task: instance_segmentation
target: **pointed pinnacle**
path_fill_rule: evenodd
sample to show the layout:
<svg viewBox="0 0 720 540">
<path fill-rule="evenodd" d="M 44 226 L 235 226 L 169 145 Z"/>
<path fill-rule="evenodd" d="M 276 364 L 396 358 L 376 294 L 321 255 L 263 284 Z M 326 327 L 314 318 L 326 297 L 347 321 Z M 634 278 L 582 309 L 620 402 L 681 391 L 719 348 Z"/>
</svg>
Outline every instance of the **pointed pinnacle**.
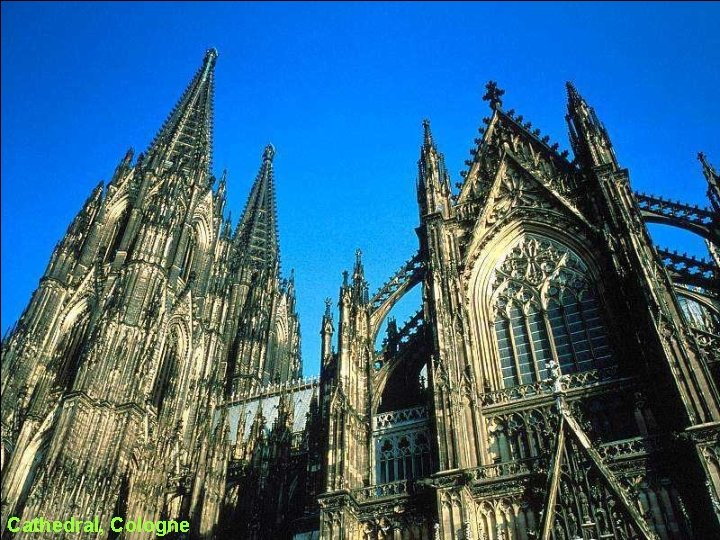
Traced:
<svg viewBox="0 0 720 540">
<path fill-rule="evenodd" d="M 430 122 L 427 118 L 422 121 L 424 133 L 424 146 L 433 146 L 434 144 L 431 129 Z"/>
<path fill-rule="evenodd" d="M 567 81 L 566 84 L 566 88 L 569 101 L 570 100 L 578 100 L 582 99 L 579 93 L 574 85 L 571 81 Z"/>
<path fill-rule="evenodd" d="M 567 99 L 567 109 L 570 114 L 579 114 L 580 110 L 581 110 L 583 105 L 588 106 L 585 100 L 571 81 L 566 81 Z"/>
<path fill-rule="evenodd" d="M 255 264 L 273 266 L 279 259 L 278 238 L 272 163 L 275 151 L 273 145 L 267 145 L 263 153 L 262 163 L 252 187 L 243 211 L 235 231 L 234 238 L 247 249 L 252 248 L 248 253 Z"/>
<path fill-rule="evenodd" d="M 331 316 L 331 311 L 332 299 L 328 296 L 325 300 L 325 312 L 324 316 L 329 319 L 332 315 Z"/>
<path fill-rule="evenodd" d="M 126 151 L 126 153 L 123 159 L 123 163 L 128 166 L 132 161 L 134 154 L 134 149 L 135 148 L 131 147 Z"/>
<path fill-rule="evenodd" d="M 270 143 L 264 148 L 262 159 L 263 157 L 263 162 L 272 162 L 274 158 L 276 151 L 274 146 Z"/>
<path fill-rule="evenodd" d="M 697 157 L 702 165 L 704 173 L 708 179 L 713 178 L 718 179 L 718 174 L 712 165 L 707 159 L 707 156 L 703 152 L 699 152 Z"/>
<path fill-rule="evenodd" d="M 219 55 L 218 51 L 216 48 L 212 47 L 208 49 L 207 49 L 205 54 L 204 61 L 206 64 L 211 62 L 215 62 Z"/>
</svg>

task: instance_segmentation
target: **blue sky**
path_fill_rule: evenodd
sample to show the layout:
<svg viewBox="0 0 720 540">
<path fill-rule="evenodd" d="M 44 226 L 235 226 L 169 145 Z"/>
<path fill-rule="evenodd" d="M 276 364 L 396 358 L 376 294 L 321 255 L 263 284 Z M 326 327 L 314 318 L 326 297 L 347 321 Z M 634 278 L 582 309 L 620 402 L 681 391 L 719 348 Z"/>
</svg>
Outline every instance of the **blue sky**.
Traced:
<svg viewBox="0 0 720 540">
<path fill-rule="evenodd" d="M 622 165 L 629 168 L 634 188 L 705 205 L 705 184 L 695 155 L 702 149 L 720 166 L 719 106 L 720 66 L 720 3 L 316 3 L 2 3 L 2 331 L 19 317 L 44 270 L 54 246 L 97 181 L 109 178 L 128 146 L 143 151 L 199 65 L 208 46 L 217 47 L 214 170 L 229 169 L 229 209 L 237 220 L 258 168 L 263 147 L 270 141 L 278 148 L 275 163 L 283 270 L 295 268 L 306 374 L 318 373 L 320 319 L 327 295 L 336 303 L 342 270 L 352 267 L 355 248 L 362 248 L 371 290 L 378 288 L 416 249 L 418 215 L 414 189 L 423 117 L 431 118 L 434 135 L 456 183 L 488 105 L 481 100 L 484 82 L 494 78 L 505 91 L 504 102 L 567 149 L 564 81 L 573 80 L 607 126 Z M 653 226 L 657 242 L 703 256 L 704 245 L 693 235 Z M 416 309 L 417 294 L 398 308 L 400 321 Z"/>
</svg>

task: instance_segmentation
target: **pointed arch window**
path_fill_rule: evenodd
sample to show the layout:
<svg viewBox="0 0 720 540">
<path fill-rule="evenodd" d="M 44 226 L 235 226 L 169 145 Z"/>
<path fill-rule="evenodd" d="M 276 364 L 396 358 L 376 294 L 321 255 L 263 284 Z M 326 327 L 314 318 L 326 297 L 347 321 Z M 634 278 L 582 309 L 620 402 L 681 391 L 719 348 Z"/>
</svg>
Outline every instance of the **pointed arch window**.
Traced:
<svg viewBox="0 0 720 540">
<path fill-rule="evenodd" d="M 500 262 L 496 268 L 493 289 L 494 329 L 503 387 L 535 383 L 549 377 L 546 366 L 550 360 L 557 359 L 563 373 L 572 373 L 604 367 L 613 361 L 596 294 L 587 267 L 577 255 L 568 248 L 546 238 L 527 235 Z"/>
<path fill-rule="evenodd" d="M 84 311 L 77 319 L 68 332 L 63 337 L 57 353 L 57 373 L 56 384 L 65 390 L 70 390 L 74 383 L 80 366 L 80 362 L 86 337 L 89 320 L 88 312 Z"/>
<path fill-rule="evenodd" d="M 195 256 L 195 240 L 191 237 L 188 241 L 187 247 L 184 255 L 183 260 L 181 272 L 182 279 L 186 282 L 189 278 L 193 269 L 194 260 Z"/>
<path fill-rule="evenodd" d="M 178 356 L 178 345 L 177 338 L 174 334 L 169 337 L 169 342 L 163 354 L 160 366 L 153 389 L 151 400 L 159 416 L 165 398 L 169 395 Z"/>
<path fill-rule="evenodd" d="M 109 233 L 107 237 L 107 248 L 103 256 L 103 262 L 112 262 L 115 254 L 119 248 L 128 224 L 129 216 L 129 209 L 127 206 L 113 222 Z"/>
</svg>

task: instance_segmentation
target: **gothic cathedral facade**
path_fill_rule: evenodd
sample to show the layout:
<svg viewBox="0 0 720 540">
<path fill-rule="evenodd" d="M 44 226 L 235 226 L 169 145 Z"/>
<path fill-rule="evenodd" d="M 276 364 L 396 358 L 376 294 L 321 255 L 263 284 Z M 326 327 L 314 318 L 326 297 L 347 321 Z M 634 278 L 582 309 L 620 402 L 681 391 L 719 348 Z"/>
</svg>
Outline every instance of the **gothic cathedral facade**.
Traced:
<svg viewBox="0 0 720 540">
<path fill-rule="evenodd" d="M 218 181 L 211 173 L 213 81 L 217 52 L 212 48 L 149 148 L 135 159 L 129 150 L 106 185 L 98 184 L 58 244 L 27 308 L 2 342 L 2 535 L 9 517 L 90 518 L 186 519 L 191 529 L 177 537 L 197 539 L 467 540 L 714 539 L 720 535 L 720 176 L 701 153 L 710 207 L 701 208 L 634 191 L 592 106 L 568 83 L 567 120 L 574 159 L 502 103 L 503 92 L 491 81 L 484 98 L 491 106 L 456 192 L 426 120 L 418 165 L 418 251 L 372 295 L 359 253 L 340 286 L 337 327 L 328 298 L 321 328 L 320 377 L 303 378 L 293 276 L 281 278 L 272 146 L 267 147 L 242 216 L 234 226 L 225 214 L 226 173 Z M 655 246 L 648 232 L 648 221 L 675 225 L 704 237 L 710 259 L 699 259 Z M 388 316 L 399 299 L 416 286 L 422 290 L 421 308 L 402 326 Z M 117 533 L 108 528 L 87 538 L 153 538 L 154 533 Z M 379 351 L 374 346 L 386 321 L 386 336 Z M 19 532 L 6 537 L 25 540 L 33 534 Z"/>
</svg>

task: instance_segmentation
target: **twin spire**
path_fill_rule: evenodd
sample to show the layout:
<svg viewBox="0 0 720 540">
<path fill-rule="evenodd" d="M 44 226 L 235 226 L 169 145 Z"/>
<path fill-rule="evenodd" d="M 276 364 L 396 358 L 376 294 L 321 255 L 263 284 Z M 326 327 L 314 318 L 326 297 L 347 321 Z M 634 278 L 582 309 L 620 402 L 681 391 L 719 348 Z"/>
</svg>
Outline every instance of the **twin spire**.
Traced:
<svg viewBox="0 0 720 540">
<path fill-rule="evenodd" d="M 211 171 L 214 83 L 214 73 L 218 52 L 214 47 L 206 51 L 203 62 L 149 147 L 144 162 L 160 170 L 177 169 L 185 172 L 191 179 L 210 178 Z M 279 256 L 275 194 L 272 163 L 275 155 L 275 148 L 269 144 L 264 150 L 260 169 L 252 188 L 242 216 L 235 231 L 233 242 L 239 252 L 254 266 L 277 268 Z M 218 189 L 218 195 L 226 190 L 224 174 Z"/>
<path fill-rule="evenodd" d="M 214 75 L 214 69 L 218 55 L 217 49 L 211 48 L 206 53 L 202 64 L 176 105 L 169 115 L 147 151 L 146 162 L 159 169 L 180 168 L 192 176 L 198 174 L 209 175 L 211 162 L 212 150 Z"/>
<path fill-rule="evenodd" d="M 145 162 L 159 169 L 183 169 L 192 179 L 210 177 L 212 151 L 214 71 L 218 53 L 214 47 L 206 51 L 202 64 L 148 149 Z M 279 255 L 275 195 L 272 163 L 275 155 L 275 148 L 269 144 L 263 152 L 262 163 L 234 236 L 234 244 L 250 257 L 254 266 L 277 267 Z M 572 83 L 567 82 L 568 106 L 567 119 L 572 147 L 578 159 L 588 165 L 617 164 L 610 140 L 604 127 Z M 424 134 L 420 160 L 418 194 L 425 211 L 433 211 L 443 197 L 449 195 L 449 180 L 442 157 L 434 143 L 428 120 L 423 121 Z M 494 110 L 502 106 L 501 96 L 505 93 L 492 80 L 486 87 L 485 98 Z M 711 169 L 704 163 L 705 171 Z M 717 176 L 709 175 L 716 182 Z"/>
<path fill-rule="evenodd" d="M 250 193 L 241 219 L 234 234 L 233 242 L 240 251 L 250 258 L 250 263 L 257 267 L 271 268 L 277 267 L 279 254 L 276 204 L 273 169 L 273 161 L 275 154 L 275 148 L 270 143 L 264 150 L 262 158 L 262 164 Z"/>
</svg>

